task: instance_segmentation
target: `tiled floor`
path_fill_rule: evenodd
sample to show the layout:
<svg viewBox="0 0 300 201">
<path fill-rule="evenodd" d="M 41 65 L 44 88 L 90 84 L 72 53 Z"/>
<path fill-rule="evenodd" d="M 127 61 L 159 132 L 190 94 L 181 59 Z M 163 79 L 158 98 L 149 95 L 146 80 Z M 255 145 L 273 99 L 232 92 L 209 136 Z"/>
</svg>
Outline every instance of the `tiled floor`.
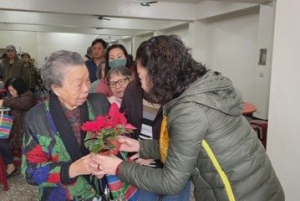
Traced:
<svg viewBox="0 0 300 201">
<path fill-rule="evenodd" d="M 0 186 L 0 201 L 38 201 L 38 188 L 34 186 L 27 184 L 22 174 L 21 173 L 17 173 L 19 174 L 14 176 L 8 180 L 10 189 L 8 191 L 4 191 L 3 189 L 3 185 L 1 183 Z M 196 200 L 192 197 L 191 200 L 192 201 Z"/>
</svg>

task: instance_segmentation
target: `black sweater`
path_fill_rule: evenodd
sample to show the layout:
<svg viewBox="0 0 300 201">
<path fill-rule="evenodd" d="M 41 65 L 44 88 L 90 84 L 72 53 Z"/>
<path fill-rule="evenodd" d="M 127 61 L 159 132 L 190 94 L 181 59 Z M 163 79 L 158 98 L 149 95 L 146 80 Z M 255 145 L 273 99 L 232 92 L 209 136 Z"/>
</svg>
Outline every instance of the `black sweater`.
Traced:
<svg viewBox="0 0 300 201">
<path fill-rule="evenodd" d="M 128 121 L 128 123 L 130 123 L 137 128 L 134 133 L 134 138 L 137 139 L 140 133 L 142 124 L 143 106 L 143 93 L 144 93 L 141 87 L 136 81 L 131 81 L 128 85 L 125 90 L 120 109 L 121 113 L 125 111 Z M 158 138 L 159 140 L 160 130 L 163 115 L 162 112 L 162 106 L 158 111 L 157 115 L 154 120 L 152 129 L 153 139 L 157 140 Z"/>
</svg>

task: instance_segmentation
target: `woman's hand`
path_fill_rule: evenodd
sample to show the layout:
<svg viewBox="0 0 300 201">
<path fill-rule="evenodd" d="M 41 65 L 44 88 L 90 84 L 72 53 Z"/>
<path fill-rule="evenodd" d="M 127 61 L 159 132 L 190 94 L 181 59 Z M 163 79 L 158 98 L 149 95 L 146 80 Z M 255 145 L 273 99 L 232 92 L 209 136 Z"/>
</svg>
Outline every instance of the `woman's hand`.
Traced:
<svg viewBox="0 0 300 201">
<path fill-rule="evenodd" d="M 92 174 L 93 169 L 91 168 L 91 164 L 97 165 L 92 159 L 90 154 L 89 154 L 77 160 L 70 165 L 69 173 L 69 177 L 72 178 L 73 178 L 80 175 L 85 175 Z"/>
<path fill-rule="evenodd" d="M 130 160 L 133 160 L 134 162 L 144 166 L 149 166 L 153 161 L 154 163 L 154 159 L 146 159 L 140 158 L 139 153 L 137 153 L 130 157 Z"/>
<path fill-rule="evenodd" d="M 96 163 L 97 164 L 96 166 L 92 165 L 90 166 L 94 169 L 92 173 L 99 178 L 102 178 L 105 174 L 114 175 L 115 175 L 116 171 L 116 170 L 119 165 L 123 160 L 113 155 L 108 156 L 104 156 L 99 154 L 90 154 L 92 155 L 92 159 L 94 164 Z"/>
<path fill-rule="evenodd" d="M 120 149 L 120 151 L 131 152 L 139 152 L 140 148 L 140 144 L 139 141 L 134 139 L 123 136 L 120 136 L 118 139 L 121 144 Z"/>
</svg>

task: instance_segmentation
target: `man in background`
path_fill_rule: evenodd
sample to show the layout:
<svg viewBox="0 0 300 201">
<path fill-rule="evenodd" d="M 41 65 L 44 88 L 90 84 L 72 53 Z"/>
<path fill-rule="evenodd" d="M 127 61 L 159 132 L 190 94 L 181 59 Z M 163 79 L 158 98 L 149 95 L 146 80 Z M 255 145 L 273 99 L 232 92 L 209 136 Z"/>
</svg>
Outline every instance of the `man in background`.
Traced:
<svg viewBox="0 0 300 201">
<path fill-rule="evenodd" d="M 87 48 L 87 52 L 85 56 L 87 59 L 87 60 L 91 60 L 92 58 L 92 46 L 90 46 Z"/>
<path fill-rule="evenodd" d="M 9 78 L 14 77 L 22 77 L 23 70 L 25 65 L 25 61 L 21 59 L 18 58 L 17 55 L 16 49 L 14 45 L 9 45 L 6 47 L 7 57 L 8 57 L 7 59 L 3 61 L 4 73 L 4 84 Z"/>
<path fill-rule="evenodd" d="M 31 58 L 30 54 L 26 52 L 22 53 L 21 57 L 25 62 L 24 71 L 22 74 L 24 80 L 30 90 L 34 93 L 37 85 L 39 85 L 37 71 L 34 65 L 34 60 L 32 59 Z"/>
<path fill-rule="evenodd" d="M 86 64 L 87 68 L 88 68 L 90 81 L 91 83 L 97 80 L 97 78 L 101 79 L 104 75 L 104 71 L 105 67 L 104 62 L 105 64 L 105 53 L 107 45 L 107 43 L 102 39 L 95 39 L 92 43 L 92 59 L 86 61 Z"/>
<path fill-rule="evenodd" d="M 1 81 L 3 81 L 4 73 L 4 64 L 3 63 L 5 59 L 6 61 L 7 57 L 7 53 L 6 52 L 2 54 L 0 61 L 0 73 Z"/>
</svg>

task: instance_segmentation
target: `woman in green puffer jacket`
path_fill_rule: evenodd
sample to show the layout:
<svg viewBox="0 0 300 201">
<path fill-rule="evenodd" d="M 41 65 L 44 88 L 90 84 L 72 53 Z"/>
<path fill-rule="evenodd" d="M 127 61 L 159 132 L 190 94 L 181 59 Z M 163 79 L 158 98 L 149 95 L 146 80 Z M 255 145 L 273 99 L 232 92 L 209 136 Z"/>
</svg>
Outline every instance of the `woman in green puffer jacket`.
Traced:
<svg viewBox="0 0 300 201">
<path fill-rule="evenodd" d="M 181 191 L 191 178 L 195 188 L 194 192 L 196 200 L 213 201 L 242 201 L 285 201 L 284 192 L 264 148 L 246 119 L 242 116 L 243 104 L 240 92 L 233 86 L 231 81 L 220 73 L 207 70 L 202 64 L 195 61 L 181 40 L 175 36 L 156 36 L 142 43 L 138 49 L 136 57 L 138 74 L 143 88 L 153 103 L 159 103 L 164 105 L 164 119 L 162 123 L 160 140 L 138 141 L 127 138 L 120 138 L 122 151 L 137 151 L 142 158 L 156 158 L 164 161 L 164 167 L 160 169 L 153 169 L 145 167 L 110 156 L 93 156 L 94 161 L 99 164 L 94 174 L 101 178 L 104 174 L 115 174 L 122 180 L 130 183 L 137 187 L 164 195 L 174 195 Z"/>
</svg>

